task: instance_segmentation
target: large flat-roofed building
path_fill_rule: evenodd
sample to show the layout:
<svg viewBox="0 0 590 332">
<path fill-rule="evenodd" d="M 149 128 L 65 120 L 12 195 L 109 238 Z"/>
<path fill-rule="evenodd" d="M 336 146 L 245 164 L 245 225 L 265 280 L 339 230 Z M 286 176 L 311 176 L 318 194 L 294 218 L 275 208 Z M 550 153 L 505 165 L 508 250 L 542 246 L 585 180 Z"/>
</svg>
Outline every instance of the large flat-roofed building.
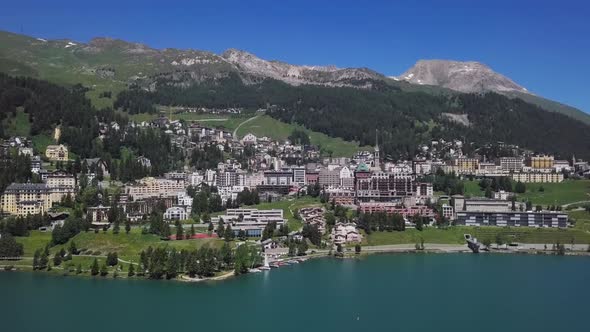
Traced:
<svg viewBox="0 0 590 332">
<path fill-rule="evenodd" d="M 434 217 L 434 211 L 427 206 L 422 205 L 418 206 L 404 207 L 399 205 L 395 203 L 383 202 L 359 202 L 359 209 L 361 213 L 369 213 L 367 214 L 376 213 L 399 214 L 406 217 L 417 215 L 428 217 Z"/>
<path fill-rule="evenodd" d="M 293 172 L 289 170 L 285 171 L 268 171 L 264 172 L 265 181 L 264 185 L 291 185 L 293 177 Z"/>
<path fill-rule="evenodd" d="M 61 144 L 59 145 L 49 145 L 47 146 L 45 154 L 48 159 L 52 161 L 67 161 L 69 157 L 69 153 L 67 147 Z"/>
<path fill-rule="evenodd" d="M 472 199 L 466 199 L 464 202 L 464 208 L 461 210 L 472 212 L 472 211 L 485 212 L 505 212 L 511 210 L 512 202 L 507 200 L 503 200 L 482 198 L 476 198 Z"/>
<path fill-rule="evenodd" d="M 359 178 L 357 175 L 355 186 L 357 202 L 379 201 L 386 202 L 401 202 L 402 198 L 413 194 L 413 185 L 414 183 L 412 175 L 404 175 L 380 172 L 374 173 L 367 177 Z"/>
<path fill-rule="evenodd" d="M 129 184 L 125 186 L 125 193 L 136 200 L 152 197 L 158 197 L 175 196 L 179 193 L 185 192 L 186 188 L 185 182 L 180 180 L 174 180 L 168 179 L 147 177 L 149 178 L 144 178 L 133 184 Z"/>
<path fill-rule="evenodd" d="M 62 186 L 50 187 L 43 183 L 13 183 L 7 187 L 1 198 L 1 207 L 2 213 L 21 216 L 25 216 L 29 214 L 40 214 L 48 212 L 53 203 L 60 202 L 62 198 L 67 195 L 74 196 L 75 192 L 73 188 Z"/>
<path fill-rule="evenodd" d="M 564 177 L 563 173 L 538 173 L 528 172 L 526 173 L 515 173 L 511 174 L 512 179 L 517 182 L 530 183 L 558 183 L 563 181 Z"/>
<path fill-rule="evenodd" d="M 500 226 L 523 227 L 546 227 L 563 228 L 568 227 L 568 217 L 566 213 L 556 212 L 508 212 L 492 212 L 470 211 L 457 211 L 455 224 L 469 226 Z"/>
<path fill-rule="evenodd" d="M 335 169 L 331 170 L 326 168 L 327 169 L 321 169 L 319 172 L 319 176 L 318 181 L 321 187 L 339 187 L 341 183 L 340 178 L 340 169 Z"/>
<path fill-rule="evenodd" d="M 266 225 L 271 222 L 275 222 L 278 226 L 283 225 L 286 221 L 283 217 L 283 210 L 281 209 L 262 210 L 254 209 L 238 208 L 240 209 L 228 209 L 225 215 L 221 215 L 217 217 L 217 222 L 222 220 L 226 225 L 231 224 L 233 230 L 236 234 L 241 230 L 245 231 L 247 236 L 254 237 L 260 237 Z"/>
<path fill-rule="evenodd" d="M 76 180 L 74 175 L 68 173 L 63 171 L 56 171 L 47 174 L 45 178 L 45 182 L 49 187 L 68 186 L 66 187 L 76 188 Z"/>
<path fill-rule="evenodd" d="M 519 157 L 501 157 L 500 160 L 500 167 L 502 171 L 509 172 L 517 172 L 521 171 L 524 165 L 524 161 L 523 158 Z"/>
</svg>

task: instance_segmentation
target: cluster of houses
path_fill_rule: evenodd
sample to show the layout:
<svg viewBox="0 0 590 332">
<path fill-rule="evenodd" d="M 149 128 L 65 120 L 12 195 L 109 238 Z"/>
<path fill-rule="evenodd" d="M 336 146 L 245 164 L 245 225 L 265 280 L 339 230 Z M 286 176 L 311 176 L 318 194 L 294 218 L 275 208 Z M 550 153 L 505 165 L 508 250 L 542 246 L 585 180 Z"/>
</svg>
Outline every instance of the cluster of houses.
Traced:
<svg viewBox="0 0 590 332">
<path fill-rule="evenodd" d="M 303 208 L 299 210 L 299 215 L 305 225 L 306 224 L 316 227 L 321 234 L 325 234 L 326 230 L 325 209 L 322 207 L 306 207 L 308 208 Z"/>
</svg>

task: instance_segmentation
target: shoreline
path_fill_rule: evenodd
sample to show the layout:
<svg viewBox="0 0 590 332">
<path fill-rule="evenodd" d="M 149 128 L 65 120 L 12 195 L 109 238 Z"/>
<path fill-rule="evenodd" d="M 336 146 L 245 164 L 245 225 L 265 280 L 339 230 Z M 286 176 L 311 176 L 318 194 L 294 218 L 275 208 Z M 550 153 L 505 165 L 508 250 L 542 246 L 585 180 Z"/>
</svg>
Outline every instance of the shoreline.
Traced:
<svg viewBox="0 0 590 332">
<path fill-rule="evenodd" d="M 394 245 L 370 246 L 363 247 L 360 253 L 347 250 L 343 252 L 339 255 L 335 253 L 330 254 L 330 250 L 325 250 L 304 256 L 299 256 L 309 259 L 331 258 L 342 259 L 356 259 L 371 255 L 382 254 L 475 254 L 465 245 L 431 244 L 425 244 L 425 249 L 415 249 L 415 244 L 398 244 Z M 40 271 L 33 271 L 32 266 L 4 264 L 0 264 L 0 272 L 22 272 L 27 273 L 40 272 L 60 277 L 77 277 L 98 279 L 125 280 L 153 280 L 148 278 L 129 277 L 122 273 L 117 278 L 113 278 L 111 273 L 106 277 L 98 276 L 56 273 L 44 270 Z M 557 251 L 551 249 L 537 248 L 534 246 L 545 246 L 537 244 L 525 244 L 529 247 L 505 248 L 491 248 L 488 250 L 482 250 L 476 255 L 499 254 L 505 255 L 512 254 L 558 256 Z M 221 281 L 231 279 L 238 276 L 232 271 L 224 271 L 220 275 L 204 278 L 192 278 L 185 274 L 183 274 L 174 279 L 158 279 L 158 281 L 172 281 L 186 283 L 196 283 L 212 281 Z M 586 250 L 572 250 L 568 248 L 563 256 L 590 256 L 590 252 Z M 8 266 L 12 266 L 13 270 L 4 270 Z M 292 257 L 287 257 L 279 260 L 287 260 L 292 259 Z M 59 266 L 56 270 L 63 271 Z M 579 249 L 581 245 L 577 245 Z"/>
</svg>

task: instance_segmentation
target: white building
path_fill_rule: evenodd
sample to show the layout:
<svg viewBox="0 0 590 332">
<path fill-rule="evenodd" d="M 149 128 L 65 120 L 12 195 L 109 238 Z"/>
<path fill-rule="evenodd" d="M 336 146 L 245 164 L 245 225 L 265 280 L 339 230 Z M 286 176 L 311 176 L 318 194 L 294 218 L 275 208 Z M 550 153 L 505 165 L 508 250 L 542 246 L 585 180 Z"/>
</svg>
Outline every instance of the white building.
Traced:
<svg viewBox="0 0 590 332">
<path fill-rule="evenodd" d="M 185 208 L 181 206 L 175 206 L 168 208 L 164 214 L 164 219 L 167 220 L 187 220 L 188 218 L 188 214 Z"/>
<path fill-rule="evenodd" d="M 197 187 L 201 185 L 201 182 L 202 184 L 204 180 L 204 176 L 203 175 L 198 173 L 199 172 L 194 172 L 190 174 L 188 174 L 186 182 L 188 183 L 186 184 L 195 187 Z"/>
<path fill-rule="evenodd" d="M 339 175 L 340 179 L 340 186 L 343 188 L 353 188 L 354 186 L 354 174 L 348 166 L 345 166 L 340 169 Z"/>
<path fill-rule="evenodd" d="M 241 142 L 245 145 L 255 145 L 257 142 L 258 138 L 254 135 L 252 133 L 248 133 L 242 138 Z"/>
<path fill-rule="evenodd" d="M 330 237 L 334 244 L 339 245 L 337 244 L 355 243 L 359 243 L 362 241 L 362 237 L 356 228 L 354 224 L 345 224 L 339 222 L 333 227 Z"/>
<path fill-rule="evenodd" d="M 228 209 L 225 215 L 221 215 L 217 217 L 216 223 L 222 221 L 226 224 L 231 224 L 233 230 L 236 234 L 240 229 L 246 232 L 247 236 L 257 237 L 261 236 L 266 225 L 270 222 L 275 222 L 277 226 L 283 225 L 286 221 L 283 217 L 283 209 L 278 209 L 264 210 L 239 208 L 240 209 Z"/>
</svg>

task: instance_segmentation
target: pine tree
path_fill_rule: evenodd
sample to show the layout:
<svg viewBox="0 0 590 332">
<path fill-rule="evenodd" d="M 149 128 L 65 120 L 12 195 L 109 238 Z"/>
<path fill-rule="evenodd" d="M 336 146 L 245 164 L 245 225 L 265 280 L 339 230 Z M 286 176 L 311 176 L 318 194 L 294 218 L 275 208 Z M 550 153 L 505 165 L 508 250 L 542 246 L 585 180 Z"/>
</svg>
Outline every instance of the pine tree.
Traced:
<svg viewBox="0 0 590 332">
<path fill-rule="evenodd" d="M 180 221 L 176 221 L 176 239 L 178 240 L 182 240 L 184 238 L 183 233 L 184 232 L 182 224 L 181 225 Z"/>
<path fill-rule="evenodd" d="M 76 271 L 76 274 L 80 274 L 82 273 L 82 269 L 81 264 L 78 264 Z"/>
<path fill-rule="evenodd" d="M 41 253 L 39 261 L 39 268 L 42 269 L 46 268 L 49 262 L 48 251 L 46 250 Z"/>
<path fill-rule="evenodd" d="M 53 261 L 53 262 L 55 266 L 59 266 L 61 264 L 62 260 L 62 259 L 61 255 L 57 252 L 54 254 Z"/>
<path fill-rule="evenodd" d="M 71 239 L 70 244 L 68 250 L 70 254 L 75 255 L 79 254 L 78 253 L 77 247 L 75 242 L 72 240 Z"/>
<path fill-rule="evenodd" d="M 91 267 L 91 275 L 94 276 L 98 275 L 99 271 L 99 268 L 97 259 L 95 258 Z"/>
<path fill-rule="evenodd" d="M 40 268 L 40 260 L 41 250 L 39 249 L 37 249 L 34 254 L 33 261 L 32 266 L 33 264 L 33 270 L 36 270 Z"/>
<path fill-rule="evenodd" d="M 104 277 L 105 276 L 108 274 L 108 270 L 106 264 L 103 264 L 100 269 L 100 275 Z"/>
<path fill-rule="evenodd" d="M 125 230 L 126 234 L 129 234 L 131 229 L 131 225 L 129 220 L 127 218 L 125 221 Z"/>
<path fill-rule="evenodd" d="M 133 264 L 132 262 L 129 266 L 128 273 L 128 277 L 133 277 L 135 274 L 135 269 Z"/>
<path fill-rule="evenodd" d="M 230 241 L 234 239 L 235 235 L 231 227 L 231 224 L 228 224 L 224 231 L 224 237 L 225 241 Z"/>
</svg>

